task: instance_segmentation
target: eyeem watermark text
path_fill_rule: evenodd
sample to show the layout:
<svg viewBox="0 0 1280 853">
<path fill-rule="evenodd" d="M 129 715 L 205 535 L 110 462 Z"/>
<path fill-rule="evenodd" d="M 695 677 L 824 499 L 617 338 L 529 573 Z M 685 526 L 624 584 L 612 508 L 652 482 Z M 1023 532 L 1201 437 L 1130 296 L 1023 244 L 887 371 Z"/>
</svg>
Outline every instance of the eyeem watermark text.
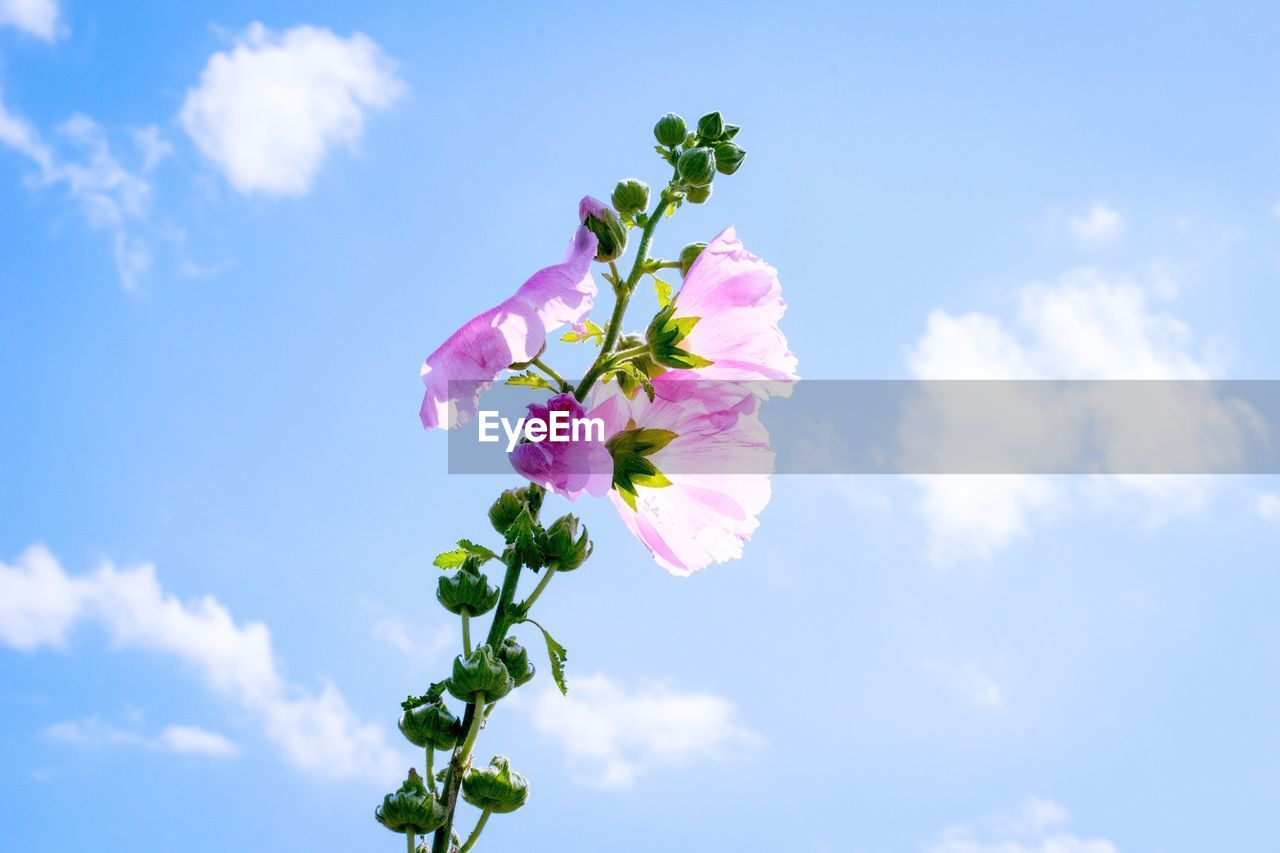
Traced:
<svg viewBox="0 0 1280 853">
<path fill-rule="evenodd" d="M 548 420 L 521 417 L 513 424 L 510 419 L 500 416 L 497 410 L 479 410 L 477 419 L 478 441 L 482 443 L 495 443 L 500 442 L 499 427 L 507 438 L 507 453 L 512 452 L 523 437 L 527 441 L 536 443 L 546 441 L 557 443 L 585 441 L 604 442 L 605 425 L 601 418 L 575 418 L 569 411 L 550 411 Z"/>
</svg>

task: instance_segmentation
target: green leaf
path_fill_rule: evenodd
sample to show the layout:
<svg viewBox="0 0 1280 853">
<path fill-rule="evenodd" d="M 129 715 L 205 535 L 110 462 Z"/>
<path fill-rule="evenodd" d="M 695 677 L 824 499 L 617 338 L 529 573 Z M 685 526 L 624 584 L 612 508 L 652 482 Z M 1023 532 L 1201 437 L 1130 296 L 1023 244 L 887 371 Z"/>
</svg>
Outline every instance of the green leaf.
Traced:
<svg viewBox="0 0 1280 853">
<path fill-rule="evenodd" d="M 525 618 L 520 621 L 532 624 L 540 630 L 544 637 L 546 644 L 553 678 L 561 693 L 567 695 L 567 687 L 564 674 L 564 665 L 567 660 L 567 650 L 550 635 L 548 631 L 535 620 Z"/>
<path fill-rule="evenodd" d="M 580 342 L 583 338 L 576 332 L 571 330 L 564 333 L 560 338 L 561 342 L 575 343 Z"/>
<path fill-rule="evenodd" d="M 460 539 L 457 543 L 460 549 L 466 551 L 469 555 L 480 558 L 482 563 L 491 560 L 498 559 L 498 555 L 490 549 L 466 539 Z"/>
<path fill-rule="evenodd" d="M 602 344 L 604 336 L 604 330 L 593 322 L 587 319 L 584 324 L 584 332 L 570 331 L 563 334 L 560 338 L 561 342 L 576 343 L 586 341 L 590 341 L 598 346 Z M 607 273 L 605 277 L 609 277 Z"/>
<path fill-rule="evenodd" d="M 546 378 L 530 369 L 529 371 L 507 378 L 506 384 L 510 386 L 516 386 L 545 389 L 551 389 L 552 387 Z"/>
<path fill-rule="evenodd" d="M 451 569 L 460 567 L 468 556 L 468 552 L 462 548 L 458 548 L 438 554 L 433 561 L 433 565 L 443 570 Z"/>
<path fill-rule="evenodd" d="M 672 302 L 673 286 L 668 282 L 655 275 L 653 275 L 655 291 L 660 306 L 665 307 Z"/>
</svg>

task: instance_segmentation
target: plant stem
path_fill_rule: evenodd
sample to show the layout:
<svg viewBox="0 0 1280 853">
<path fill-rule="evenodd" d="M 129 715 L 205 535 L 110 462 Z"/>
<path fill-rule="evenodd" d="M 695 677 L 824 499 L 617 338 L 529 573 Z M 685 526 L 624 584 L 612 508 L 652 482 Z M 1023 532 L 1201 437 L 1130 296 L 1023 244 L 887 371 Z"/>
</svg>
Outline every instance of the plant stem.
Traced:
<svg viewBox="0 0 1280 853">
<path fill-rule="evenodd" d="M 539 368 L 551 379 L 558 384 L 562 392 L 567 390 L 571 387 L 568 382 L 553 369 L 547 365 L 539 358 L 535 358 L 529 363 Z"/>
<path fill-rule="evenodd" d="M 463 846 L 460 848 L 459 853 L 467 853 L 473 846 L 478 839 L 491 813 L 491 809 L 485 809 Z"/>
<path fill-rule="evenodd" d="M 470 618 L 468 614 L 464 612 L 461 616 L 462 636 L 463 644 L 464 658 L 469 658 L 471 653 L 470 626 Z"/>
<path fill-rule="evenodd" d="M 630 274 L 623 285 L 615 288 L 615 303 L 599 354 L 573 393 L 580 402 L 604 370 L 621 331 L 622 322 L 631 295 L 644 272 L 644 268 L 652 238 L 658 222 L 663 218 L 671 201 L 665 189 L 660 195 L 657 206 L 645 224 Z"/>
<path fill-rule="evenodd" d="M 527 613 L 537 599 L 541 594 L 548 584 L 558 568 L 558 562 L 552 562 L 547 567 L 544 575 L 529 596 L 520 604 L 518 609 L 521 614 Z"/>
<path fill-rule="evenodd" d="M 634 347 L 615 352 L 610 359 L 610 363 L 618 363 L 628 358 L 648 353 L 650 349 L 649 343 L 645 343 Z"/>
<path fill-rule="evenodd" d="M 406 832 L 407 848 L 408 853 L 416 853 L 416 847 L 415 843 L 416 839 L 414 831 Z"/>
<path fill-rule="evenodd" d="M 473 715 L 471 726 L 460 749 L 464 763 L 470 755 L 483 724 L 483 714 L 478 712 Z M 471 705 L 477 709 L 484 708 L 484 694 L 481 692 L 476 694 L 476 699 Z"/>
<path fill-rule="evenodd" d="M 434 747 L 428 744 L 425 749 L 425 780 L 429 791 L 434 794 L 436 791 L 436 783 L 433 766 L 434 764 Z"/>
</svg>

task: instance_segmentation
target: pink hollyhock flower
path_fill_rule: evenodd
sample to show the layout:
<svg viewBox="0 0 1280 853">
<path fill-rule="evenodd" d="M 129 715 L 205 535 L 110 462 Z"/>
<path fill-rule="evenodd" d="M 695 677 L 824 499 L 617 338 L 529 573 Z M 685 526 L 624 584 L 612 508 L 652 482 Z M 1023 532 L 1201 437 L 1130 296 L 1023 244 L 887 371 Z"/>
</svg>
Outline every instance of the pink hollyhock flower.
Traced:
<svg viewBox="0 0 1280 853">
<path fill-rule="evenodd" d="M 517 472 L 531 481 L 570 499 L 575 499 L 585 491 L 599 498 L 608 492 L 612 478 L 612 460 L 605 443 L 606 435 L 597 440 L 592 440 L 595 436 L 580 435 L 580 440 L 527 442 L 518 445 L 508 457 Z M 563 412 L 568 418 L 581 420 L 587 417 L 583 407 L 571 393 L 561 393 L 550 398 L 545 405 L 529 404 L 526 422 L 542 421 L 549 436 L 553 412 Z"/>
<path fill-rule="evenodd" d="M 695 381 L 669 374 L 653 379 L 654 400 L 639 392 L 629 399 L 614 383 L 596 386 L 587 412 L 569 395 L 556 395 L 544 406 L 529 406 L 530 416 L 549 420 L 551 410 L 569 411 L 572 417 L 598 418 L 603 422 L 605 441 L 523 443 L 510 455 L 517 472 L 571 500 L 586 492 L 599 497 L 607 492 L 629 530 L 648 548 L 656 561 L 674 574 L 687 575 L 710 564 L 740 557 L 744 545 L 758 525 L 757 516 L 769 502 L 773 455 L 768 446 L 769 437 L 757 414 L 760 403 L 750 382 Z"/>
<path fill-rule="evenodd" d="M 590 312 L 597 289 L 589 269 L 596 251 L 597 239 L 586 227 L 578 228 L 563 262 L 537 271 L 508 300 L 470 320 L 426 359 L 420 371 L 426 389 L 419 416 L 425 429 L 430 429 L 443 425 L 452 428 L 474 415 L 479 394 L 510 365 L 535 359 L 546 342 L 547 333 L 563 325 L 578 323 Z"/>
<path fill-rule="evenodd" d="M 778 325 L 786 309 L 776 269 L 745 249 L 730 226 L 713 239 L 693 263 L 665 321 L 669 342 L 684 353 L 693 355 L 691 375 L 704 379 L 747 380 L 795 380 L 797 361 Z M 687 331 L 677 327 L 677 321 L 698 318 Z M 688 365 L 662 358 L 658 361 L 673 367 Z"/>
</svg>

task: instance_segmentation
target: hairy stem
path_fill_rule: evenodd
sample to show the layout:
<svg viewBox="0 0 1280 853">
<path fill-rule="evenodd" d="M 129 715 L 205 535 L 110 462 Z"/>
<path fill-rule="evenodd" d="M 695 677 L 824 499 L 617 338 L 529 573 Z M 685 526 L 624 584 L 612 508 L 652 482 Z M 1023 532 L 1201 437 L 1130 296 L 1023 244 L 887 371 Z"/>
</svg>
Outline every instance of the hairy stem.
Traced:
<svg viewBox="0 0 1280 853">
<path fill-rule="evenodd" d="M 553 369 L 547 365 L 539 358 L 534 358 L 530 363 L 543 371 L 559 388 L 563 392 L 569 390 L 571 387 L 567 381 L 558 373 Z"/>
</svg>

